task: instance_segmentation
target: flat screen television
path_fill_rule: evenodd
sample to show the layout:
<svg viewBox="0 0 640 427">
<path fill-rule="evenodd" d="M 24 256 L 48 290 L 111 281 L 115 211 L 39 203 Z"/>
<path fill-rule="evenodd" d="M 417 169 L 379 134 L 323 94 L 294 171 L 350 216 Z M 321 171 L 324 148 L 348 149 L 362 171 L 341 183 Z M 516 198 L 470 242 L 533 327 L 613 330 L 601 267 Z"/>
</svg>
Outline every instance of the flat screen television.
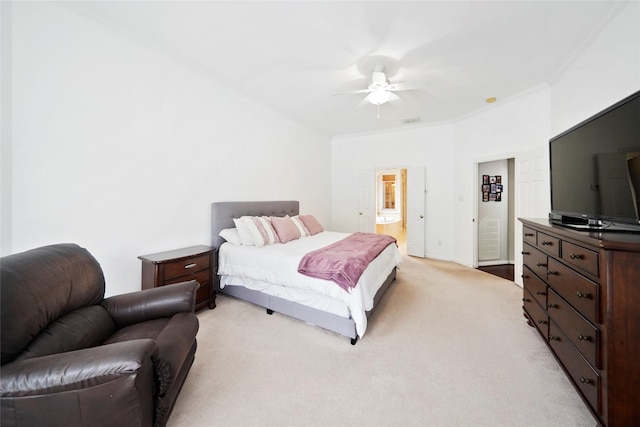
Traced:
<svg viewBox="0 0 640 427">
<path fill-rule="evenodd" d="M 549 144 L 550 156 L 551 206 L 550 221 L 577 229 L 595 229 L 603 231 L 625 231 L 640 232 L 640 90 L 630 96 L 550 140 Z"/>
</svg>

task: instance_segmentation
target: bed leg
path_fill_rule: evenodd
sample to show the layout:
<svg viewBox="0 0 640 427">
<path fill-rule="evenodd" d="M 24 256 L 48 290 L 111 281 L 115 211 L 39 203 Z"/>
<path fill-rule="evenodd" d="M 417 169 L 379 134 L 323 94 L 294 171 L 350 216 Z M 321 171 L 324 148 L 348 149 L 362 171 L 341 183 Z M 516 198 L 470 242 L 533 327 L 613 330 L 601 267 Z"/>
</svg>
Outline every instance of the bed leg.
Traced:
<svg viewBox="0 0 640 427">
<path fill-rule="evenodd" d="M 266 309 L 266 311 L 268 315 L 272 315 L 274 312 L 274 311 L 270 309 Z"/>
<path fill-rule="evenodd" d="M 357 335 L 356 337 L 351 339 L 351 345 L 355 345 L 357 343 L 358 339 Z"/>
</svg>

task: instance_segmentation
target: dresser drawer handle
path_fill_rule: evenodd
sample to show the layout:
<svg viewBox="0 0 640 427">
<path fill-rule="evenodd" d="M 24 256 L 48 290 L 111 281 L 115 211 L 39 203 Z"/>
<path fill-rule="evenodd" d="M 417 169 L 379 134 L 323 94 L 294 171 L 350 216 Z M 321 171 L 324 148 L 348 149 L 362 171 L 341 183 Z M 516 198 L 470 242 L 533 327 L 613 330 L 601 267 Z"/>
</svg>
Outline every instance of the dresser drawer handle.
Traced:
<svg viewBox="0 0 640 427">
<path fill-rule="evenodd" d="M 546 295 L 546 292 L 542 291 L 536 291 L 536 294 L 539 295 Z"/>
<path fill-rule="evenodd" d="M 547 267 L 547 263 L 537 263 L 537 266 L 540 267 Z"/>
<path fill-rule="evenodd" d="M 520 276 L 524 279 L 528 279 L 530 277 L 527 275 L 523 274 Z"/>
<path fill-rule="evenodd" d="M 551 341 L 555 340 L 559 341 L 559 337 L 558 337 L 551 335 L 549 337 L 550 342 Z"/>
<path fill-rule="evenodd" d="M 185 269 L 189 269 L 193 268 L 197 266 L 197 263 L 191 263 L 184 266 Z"/>
<path fill-rule="evenodd" d="M 587 293 L 582 293 L 581 291 L 577 291 L 576 294 L 577 297 L 579 298 L 590 299 L 591 297 L 591 295 Z"/>
<path fill-rule="evenodd" d="M 538 323 L 541 324 L 545 324 L 548 323 L 544 320 L 538 320 Z"/>
<path fill-rule="evenodd" d="M 529 237 L 533 237 L 534 235 L 534 233 L 524 233 L 524 236 Z"/>
<path fill-rule="evenodd" d="M 522 253 L 521 251 L 522 255 L 530 255 L 530 252 L 522 251 Z"/>
<path fill-rule="evenodd" d="M 585 378 L 581 376 L 580 379 L 581 383 L 587 384 L 591 384 L 592 382 L 592 380 Z"/>
<path fill-rule="evenodd" d="M 547 274 L 549 276 L 553 275 L 558 276 L 559 276 L 559 272 L 555 271 L 548 271 Z"/>
<path fill-rule="evenodd" d="M 591 341 L 591 337 L 583 335 L 579 333 L 578 334 L 578 340 L 583 341 Z"/>
<path fill-rule="evenodd" d="M 570 258 L 575 260 L 576 259 L 584 259 L 584 256 L 580 254 L 576 254 L 572 253 L 570 254 Z"/>
<path fill-rule="evenodd" d="M 546 245 L 550 246 L 554 244 L 553 243 L 552 241 L 542 241 L 541 243 L 542 245 Z"/>
<path fill-rule="evenodd" d="M 548 303 L 547 306 L 549 308 L 553 308 L 557 309 L 559 308 L 557 304 Z"/>
</svg>

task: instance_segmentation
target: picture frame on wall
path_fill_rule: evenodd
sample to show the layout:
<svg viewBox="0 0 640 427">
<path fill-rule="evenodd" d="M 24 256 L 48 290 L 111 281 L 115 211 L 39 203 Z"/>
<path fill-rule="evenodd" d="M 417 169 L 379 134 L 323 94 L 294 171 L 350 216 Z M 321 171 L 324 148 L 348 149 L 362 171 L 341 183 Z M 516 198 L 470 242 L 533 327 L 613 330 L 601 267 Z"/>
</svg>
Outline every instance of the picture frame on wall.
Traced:
<svg viewBox="0 0 640 427">
<path fill-rule="evenodd" d="M 482 201 L 485 202 L 493 201 L 497 202 L 501 202 L 502 198 L 503 187 L 502 183 L 502 179 L 501 175 L 482 175 L 482 183 L 481 187 L 482 195 Z"/>
</svg>

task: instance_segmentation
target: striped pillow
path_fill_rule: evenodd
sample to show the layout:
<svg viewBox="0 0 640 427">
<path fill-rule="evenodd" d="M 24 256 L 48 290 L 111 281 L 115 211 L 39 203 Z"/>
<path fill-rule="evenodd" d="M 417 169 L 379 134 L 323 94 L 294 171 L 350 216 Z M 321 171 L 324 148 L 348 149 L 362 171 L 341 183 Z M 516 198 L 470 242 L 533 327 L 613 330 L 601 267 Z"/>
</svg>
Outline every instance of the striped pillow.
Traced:
<svg viewBox="0 0 640 427">
<path fill-rule="evenodd" d="M 311 234 L 301 219 L 298 215 L 291 217 L 292 221 L 299 231 L 301 235 L 301 237 L 304 237 L 311 236 Z"/>
<path fill-rule="evenodd" d="M 271 244 L 278 243 L 279 241 L 278 237 L 267 216 L 260 217 L 256 216 L 243 216 L 238 220 L 234 219 L 236 226 L 239 230 L 241 237 L 245 237 L 242 244 L 246 244 L 244 240 L 249 240 L 254 245 L 260 247 Z"/>
</svg>

